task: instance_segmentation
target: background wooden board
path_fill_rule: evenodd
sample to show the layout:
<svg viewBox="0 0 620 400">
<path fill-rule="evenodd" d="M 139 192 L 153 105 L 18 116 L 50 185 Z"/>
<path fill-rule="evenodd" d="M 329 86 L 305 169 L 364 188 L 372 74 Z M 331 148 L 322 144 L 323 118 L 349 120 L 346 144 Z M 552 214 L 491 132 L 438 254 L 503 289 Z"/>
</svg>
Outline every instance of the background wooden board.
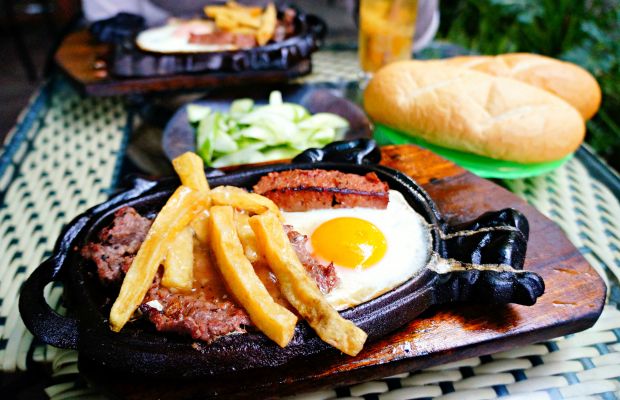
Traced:
<svg viewBox="0 0 620 400">
<path fill-rule="evenodd" d="M 418 181 L 435 201 L 446 219 L 453 222 L 464 222 L 490 210 L 513 207 L 524 213 L 530 222 L 530 237 L 525 267 L 542 275 L 546 283 L 546 292 L 533 307 L 515 305 L 495 306 L 470 304 L 448 305 L 432 309 L 396 332 L 366 346 L 360 354 L 353 358 L 345 356 L 320 356 L 281 368 L 258 371 L 250 375 L 233 376 L 197 382 L 172 381 L 144 382 L 117 378 L 102 379 L 101 372 L 90 370 L 88 364 L 82 361 L 80 367 L 87 377 L 105 391 L 131 399 L 164 398 L 202 398 L 217 395 L 223 398 L 253 398 L 294 393 L 334 386 L 351 384 L 465 358 L 488 354 L 586 329 L 594 323 L 600 314 L 605 300 L 605 286 L 602 280 L 556 225 L 518 197 L 490 181 L 482 179 L 427 151 L 414 146 L 389 146 L 382 149 L 384 165 L 401 170 Z"/>
<path fill-rule="evenodd" d="M 311 72 L 311 60 L 305 60 L 286 70 L 246 71 L 241 72 L 182 74 L 141 78 L 122 78 L 111 75 L 108 70 L 107 61 L 109 57 L 110 49 L 109 45 L 97 42 L 87 29 L 70 33 L 62 42 L 55 55 L 55 61 L 59 68 L 87 94 L 94 96 L 104 96 L 200 89 L 221 86 L 234 86 L 255 83 L 266 84 L 286 81 L 307 74 Z"/>
</svg>

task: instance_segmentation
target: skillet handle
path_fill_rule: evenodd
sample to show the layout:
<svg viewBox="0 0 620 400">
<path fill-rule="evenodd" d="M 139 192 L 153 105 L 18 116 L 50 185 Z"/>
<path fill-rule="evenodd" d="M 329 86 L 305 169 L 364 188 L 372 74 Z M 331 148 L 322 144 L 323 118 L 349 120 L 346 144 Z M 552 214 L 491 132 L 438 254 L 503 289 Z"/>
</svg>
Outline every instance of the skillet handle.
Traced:
<svg viewBox="0 0 620 400">
<path fill-rule="evenodd" d="M 361 165 L 370 164 L 378 164 L 381 160 L 381 152 L 376 142 L 371 139 L 364 138 L 355 140 L 339 141 L 335 141 L 321 148 L 311 148 L 304 151 L 291 160 L 294 163 L 337 162 Z"/>
<path fill-rule="evenodd" d="M 532 305 L 544 292 L 544 281 L 538 274 L 523 270 L 529 231 L 527 219 L 515 209 L 505 209 L 500 211 L 486 213 L 473 221 L 447 229 L 441 240 L 440 250 L 442 254 L 431 267 L 438 275 L 438 285 L 435 293 L 436 303 L 471 301 L 498 304 L 513 303 L 527 305 Z"/>
<path fill-rule="evenodd" d="M 19 304 L 19 311 L 24 322 L 29 331 L 36 337 L 46 343 L 56 347 L 71 349 L 77 348 L 79 334 L 77 320 L 69 317 L 62 316 L 54 311 L 47 303 L 44 294 L 44 288 L 49 283 L 56 280 L 58 260 L 53 257 L 44 261 L 30 276 L 25 282 L 20 293 Z"/>
</svg>

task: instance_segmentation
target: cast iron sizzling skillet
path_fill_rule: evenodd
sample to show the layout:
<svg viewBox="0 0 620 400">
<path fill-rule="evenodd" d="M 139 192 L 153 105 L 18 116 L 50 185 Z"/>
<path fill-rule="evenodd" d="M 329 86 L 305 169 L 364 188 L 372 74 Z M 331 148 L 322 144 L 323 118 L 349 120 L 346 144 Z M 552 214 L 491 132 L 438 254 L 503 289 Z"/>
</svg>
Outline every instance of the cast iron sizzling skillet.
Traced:
<svg viewBox="0 0 620 400">
<path fill-rule="evenodd" d="M 57 347 L 78 349 L 82 360 L 125 373 L 161 378 L 195 378 L 276 366 L 323 352 L 332 354 L 336 351 L 320 340 L 305 323 L 298 323 L 292 343 L 282 349 L 259 333 L 228 335 L 209 345 L 172 334 L 157 333 L 150 325 L 138 321 L 127 325 L 120 333 L 113 333 L 108 326 L 109 300 L 99 284 L 93 267 L 83 260 L 77 250 L 109 223 L 115 211 L 124 206 L 133 206 L 142 214 L 153 214 L 160 209 L 179 183 L 177 179 L 154 181 L 135 179 L 132 188 L 87 211 L 70 222 L 59 237 L 52 257 L 42 263 L 24 284 L 19 303 L 21 315 L 28 329 L 40 340 Z M 368 333 L 370 340 L 380 337 L 410 321 L 430 306 L 450 302 L 477 301 L 493 303 L 513 303 L 532 305 L 544 291 L 544 281 L 535 273 L 522 271 L 527 246 L 528 226 L 525 216 L 512 209 L 486 213 L 474 221 L 458 226 L 451 226 L 445 223 L 426 192 L 411 179 L 398 171 L 377 165 L 381 154 L 372 140 L 362 139 L 354 141 L 333 143 L 322 149 L 307 150 L 289 164 L 271 165 L 223 175 L 218 170 L 210 171 L 209 181 L 212 186 L 229 185 L 251 188 L 261 176 L 272 171 L 321 168 L 359 174 L 374 172 L 393 189 L 400 191 L 412 207 L 421 214 L 429 225 L 432 238 L 432 254 L 428 264 L 407 282 L 384 295 L 341 313 Z M 63 281 L 69 309 L 74 317 L 60 316 L 51 309 L 44 299 L 43 290 L 50 281 Z"/>
<path fill-rule="evenodd" d="M 144 21 L 137 15 L 121 14 L 109 19 L 98 21 L 91 26 L 91 31 L 98 40 L 113 44 L 111 73 L 120 77 L 149 77 L 188 73 L 240 73 L 251 71 L 287 70 L 310 60 L 311 54 L 319 48 L 327 32 L 327 27 L 324 21 L 317 16 L 305 13 L 296 8 L 297 14 L 294 21 L 295 29 L 294 35 L 282 41 L 248 49 L 209 52 L 187 53 L 159 53 L 143 50 L 135 43 L 134 38 L 140 30 L 144 29 Z M 195 16 L 202 14 L 202 10 L 196 10 Z M 277 11 L 281 19 L 282 10 Z"/>
</svg>

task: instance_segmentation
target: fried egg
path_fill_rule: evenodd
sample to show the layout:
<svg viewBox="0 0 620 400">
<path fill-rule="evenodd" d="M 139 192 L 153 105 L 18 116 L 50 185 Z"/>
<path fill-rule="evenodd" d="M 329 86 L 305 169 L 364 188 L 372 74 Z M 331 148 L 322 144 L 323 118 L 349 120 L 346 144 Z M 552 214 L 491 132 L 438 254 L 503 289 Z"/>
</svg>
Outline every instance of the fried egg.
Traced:
<svg viewBox="0 0 620 400">
<path fill-rule="evenodd" d="M 309 237 L 308 249 L 315 258 L 326 263 L 333 262 L 340 282 L 325 297 L 336 310 L 346 309 L 368 301 L 400 285 L 412 277 L 425 266 L 430 255 L 431 240 L 430 231 L 422 216 L 412 209 L 400 192 L 390 189 L 388 207 L 384 209 L 358 208 L 323 209 L 300 212 L 283 212 L 285 223 L 293 226 L 296 231 Z"/>
<path fill-rule="evenodd" d="M 201 44 L 189 42 L 190 33 L 199 34 L 205 34 L 213 32 L 215 29 L 213 22 L 204 20 L 189 20 L 183 22 L 173 21 L 163 26 L 151 28 L 140 32 L 136 38 L 136 43 L 140 49 L 151 52 L 162 53 L 191 53 L 212 52 L 235 49 L 236 47 L 232 45 L 212 44 Z"/>
</svg>

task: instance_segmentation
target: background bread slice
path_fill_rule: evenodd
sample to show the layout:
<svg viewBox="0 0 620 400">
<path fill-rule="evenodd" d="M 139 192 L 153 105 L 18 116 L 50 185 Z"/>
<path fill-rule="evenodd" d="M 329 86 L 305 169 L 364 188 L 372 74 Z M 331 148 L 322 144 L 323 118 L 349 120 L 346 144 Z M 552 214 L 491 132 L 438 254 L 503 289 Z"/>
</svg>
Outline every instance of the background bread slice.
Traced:
<svg viewBox="0 0 620 400">
<path fill-rule="evenodd" d="M 590 119 L 599 109 L 601 101 L 601 89 L 594 77 L 586 70 L 574 64 L 535 54 L 521 53 L 513 53 L 494 56 L 466 56 L 447 59 L 442 61 L 449 65 L 458 66 L 476 70 L 494 75 L 516 79 L 538 87 L 559 96 L 577 109 L 586 120 Z"/>
<path fill-rule="evenodd" d="M 498 77 L 472 70 L 422 61 L 405 61 L 388 65 L 377 72 L 369 83 L 364 94 L 364 105 L 367 112 L 374 121 L 386 125 L 436 144 L 493 158 L 524 163 L 542 162 L 560 159 L 577 149 L 585 136 L 585 124 L 580 114 L 565 101 L 541 89 L 513 79 Z"/>
</svg>

